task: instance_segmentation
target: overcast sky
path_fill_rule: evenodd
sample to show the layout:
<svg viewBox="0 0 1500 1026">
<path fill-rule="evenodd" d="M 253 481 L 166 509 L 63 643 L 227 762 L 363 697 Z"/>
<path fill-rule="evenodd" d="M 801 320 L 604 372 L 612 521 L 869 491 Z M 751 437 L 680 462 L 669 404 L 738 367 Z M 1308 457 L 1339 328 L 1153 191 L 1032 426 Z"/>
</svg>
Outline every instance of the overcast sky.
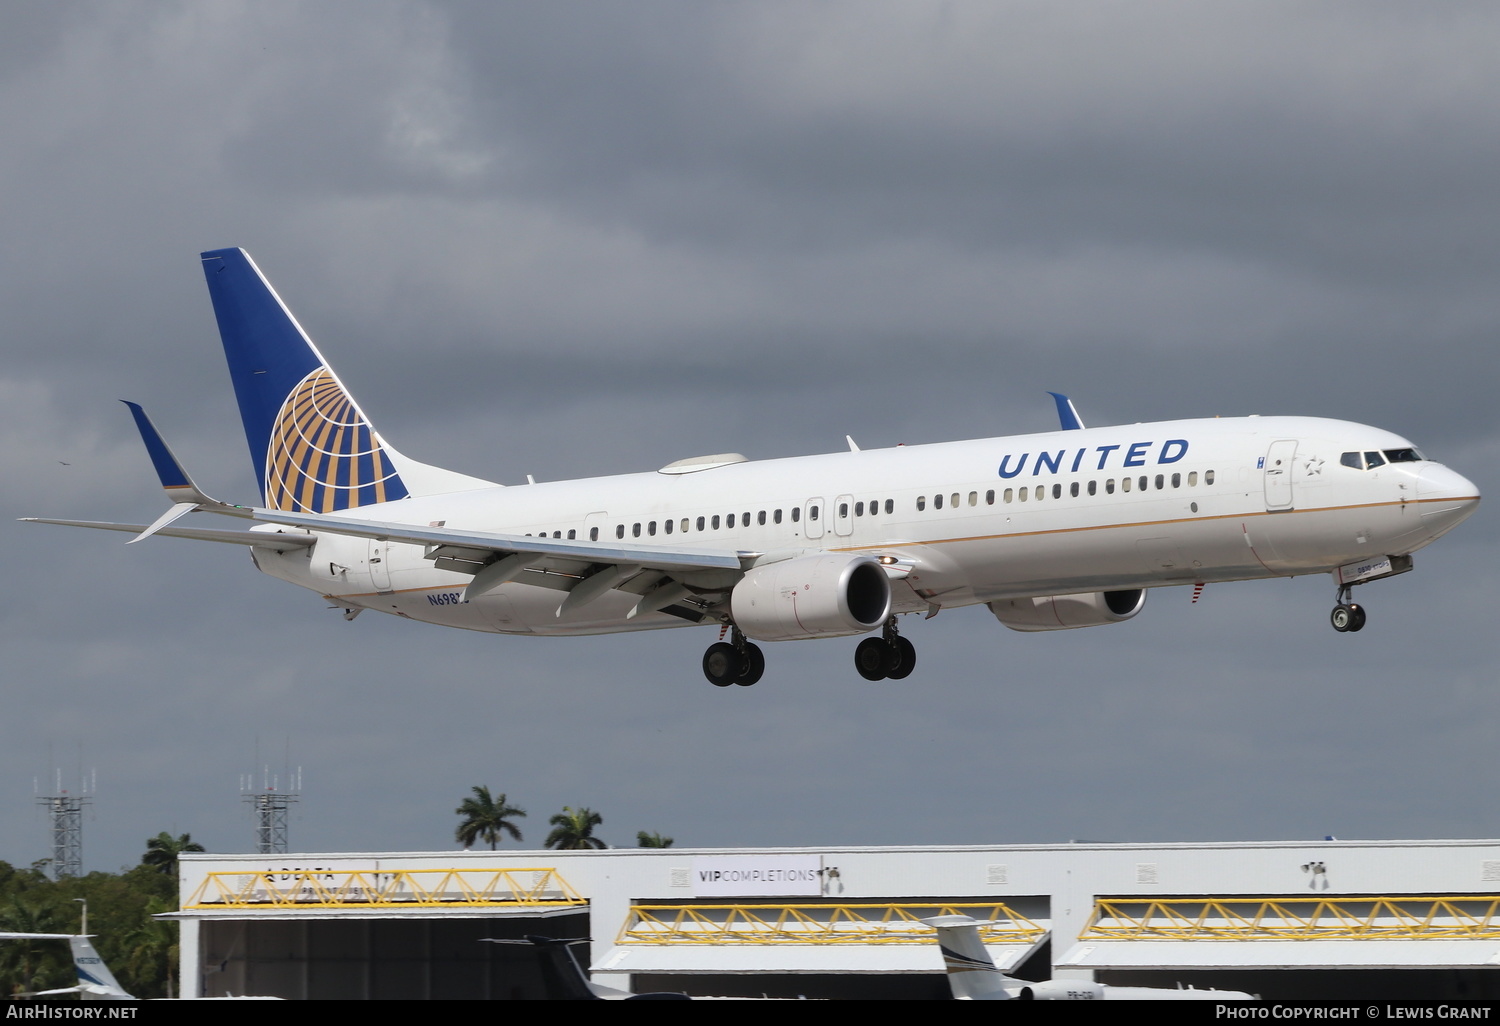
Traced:
<svg viewBox="0 0 1500 1026">
<path fill-rule="evenodd" d="M 651 469 L 695 454 L 737 450 L 757 458 L 945 440 L 1052 429 L 1049 389 L 1070 393 L 1090 426 L 1197 416 L 1306 413 L 1391 428 L 1493 492 L 1500 434 L 1495 395 L 1500 315 L 1500 9 L 1490 3 L 631 2 L 115 2 L 0 5 L 0 471 L 0 514 L 149 522 L 165 504 L 120 397 L 143 403 L 203 486 L 234 502 L 258 499 L 196 254 L 231 245 L 251 252 L 387 438 L 412 457 L 506 483 Z M 767 676 L 753 689 L 710 687 L 698 669 L 711 629 L 564 640 L 469 634 L 370 614 L 348 624 L 315 595 L 259 575 L 241 549 L 20 524 L 7 526 L 0 709 L 0 859 L 24 865 L 51 853 L 33 788 L 98 769 L 84 843 L 87 870 L 132 865 L 155 832 L 190 833 L 212 851 L 247 851 L 255 839 L 239 781 L 259 765 L 303 767 L 304 792 L 290 830 L 297 851 L 454 848 L 455 806 L 478 783 L 525 807 L 528 846 L 565 803 L 602 812 L 601 837 L 624 847 L 644 828 L 695 846 L 1463 837 L 1500 835 L 1494 518 L 1484 511 L 1416 559 L 1417 572 L 1362 590 L 1370 627 L 1340 636 L 1326 622 L 1335 591 L 1326 577 L 1157 591 L 1132 623 L 1042 636 L 1008 632 L 981 606 L 903 624 L 920 657 L 910 679 L 869 684 L 852 670 L 853 639 L 767 645 Z"/>
</svg>

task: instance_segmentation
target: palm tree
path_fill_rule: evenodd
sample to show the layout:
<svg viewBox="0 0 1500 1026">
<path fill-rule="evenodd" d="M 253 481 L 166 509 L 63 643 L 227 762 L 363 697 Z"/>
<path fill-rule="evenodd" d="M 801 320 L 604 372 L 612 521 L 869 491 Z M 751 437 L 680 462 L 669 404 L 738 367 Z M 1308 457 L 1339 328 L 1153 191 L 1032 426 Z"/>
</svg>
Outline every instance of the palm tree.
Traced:
<svg viewBox="0 0 1500 1026">
<path fill-rule="evenodd" d="M 645 848 L 670 848 L 675 840 L 655 832 L 649 833 L 643 830 L 638 832 L 638 847 Z"/>
<path fill-rule="evenodd" d="M 579 849 L 602 849 L 607 847 L 604 841 L 591 835 L 594 827 L 602 824 L 602 816 L 587 808 L 574 809 L 570 807 L 564 807 L 564 811 L 552 817 L 549 822 L 554 828 L 545 841 L 545 847 L 564 850 Z"/>
<path fill-rule="evenodd" d="M 175 837 L 164 831 L 146 841 L 146 851 L 141 860 L 143 865 L 151 866 L 166 875 L 176 876 L 178 872 L 178 855 L 188 852 L 205 852 L 204 846 L 192 841 L 188 833 Z"/>
<path fill-rule="evenodd" d="M 465 799 L 455 812 L 464 819 L 456 829 L 456 838 L 468 850 L 476 840 L 488 841 L 491 850 L 495 850 L 497 842 L 503 834 L 508 834 L 515 840 L 520 841 L 523 835 L 510 819 L 527 816 L 525 810 L 507 805 L 507 795 L 502 793 L 493 799 L 487 787 L 476 786 L 472 788 L 473 796 Z"/>
</svg>

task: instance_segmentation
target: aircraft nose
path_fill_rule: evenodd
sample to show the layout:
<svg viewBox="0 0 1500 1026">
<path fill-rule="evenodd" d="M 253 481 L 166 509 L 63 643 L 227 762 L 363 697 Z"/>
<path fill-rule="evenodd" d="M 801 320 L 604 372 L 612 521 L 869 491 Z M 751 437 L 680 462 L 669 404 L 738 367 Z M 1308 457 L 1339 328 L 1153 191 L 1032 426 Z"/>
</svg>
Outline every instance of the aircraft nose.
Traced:
<svg viewBox="0 0 1500 1026">
<path fill-rule="evenodd" d="M 1474 483 L 1446 466 L 1430 464 L 1422 468 L 1417 481 L 1417 494 L 1422 520 L 1435 533 L 1441 533 L 1460 523 L 1474 512 L 1480 501 L 1480 491 Z"/>
</svg>

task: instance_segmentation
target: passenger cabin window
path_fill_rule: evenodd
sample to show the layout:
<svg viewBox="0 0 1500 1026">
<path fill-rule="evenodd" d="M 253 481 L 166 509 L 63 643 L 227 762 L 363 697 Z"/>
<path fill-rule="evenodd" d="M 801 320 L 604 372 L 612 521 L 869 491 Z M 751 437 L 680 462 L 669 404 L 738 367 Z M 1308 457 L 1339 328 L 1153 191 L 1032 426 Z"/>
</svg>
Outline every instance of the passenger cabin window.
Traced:
<svg viewBox="0 0 1500 1026">
<path fill-rule="evenodd" d="M 987 491 L 986 496 L 986 505 L 995 505 L 996 493 L 993 489 Z"/>
<path fill-rule="evenodd" d="M 1204 481 L 1205 485 L 1210 485 L 1214 484 L 1215 477 L 1215 473 L 1212 469 L 1204 472 Z"/>
<path fill-rule="evenodd" d="M 916 500 L 916 509 L 919 511 L 925 511 L 926 501 L 925 496 L 918 496 Z"/>
<path fill-rule="evenodd" d="M 942 494 L 938 494 L 933 497 L 934 508 L 939 509 L 943 508 L 944 498 Z"/>
<path fill-rule="evenodd" d="M 791 521 L 797 524 L 800 520 L 801 512 L 800 507 L 793 507 L 790 512 Z"/>
<path fill-rule="evenodd" d="M 732 513 L 727 515 L 725 523 L 726 528 L 733 528 L 736 522 L 735 518 L 735 514 Z"/>
<path fill-rule="evenodd" d="M 779 525 L 782 521 L 782 510 L 778 508 L 773 511 L 773 522 Z"/>
<path fill-rule="evenodd" d="M 720 527 L 720 515 L 714 515 L 711 519 L 711 526 L 713 530 L 718 530 Z"/>
<path fill-rule="evenodd" d="M 892 499 L 885 500 L 884 511 L 887 515 L 893 513 L 894 509 L 894 500 Z"/>
<path fill-rule="evenodd" d="M 617 525 L 617 538 L 622 539 L 624 538 L 625 527 L 622 523 L 621 525 Z"/>
<path fill-rule="evenodd" d="M 590 530 L 590 541 L 597 541 L 599 531 L 598 527 L 591 527 Z"/>
<path fill-rule="evenodd" d="M 633 524 L 632 531 L 632 537 L 639 537 L 641 534 L 641 524 L 638 522 Z"/>
<path fill-rule="evenodd" d="M 763 526 L 766 524 L 767 518 L 767 514 L 765 510 L 758 511 L 757 520 L 758 525 Z"/>
<path fill-rule="evenodd" d="M 705 517 L 699 516 L 696 520 L 696 529 L 701 532 L 705 530 L 705 523 L 706 525 Z"/>
</svg>

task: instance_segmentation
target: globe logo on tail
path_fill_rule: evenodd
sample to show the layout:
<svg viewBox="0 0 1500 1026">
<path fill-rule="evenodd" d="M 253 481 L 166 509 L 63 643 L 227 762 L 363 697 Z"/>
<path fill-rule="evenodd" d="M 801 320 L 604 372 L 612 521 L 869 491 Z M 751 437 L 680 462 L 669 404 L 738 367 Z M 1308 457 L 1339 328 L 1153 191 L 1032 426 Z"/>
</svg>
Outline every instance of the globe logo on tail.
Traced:
<svg viewBox="0 0 1500 1026">
<path fill-rule="evenodd" d="M 267 449 L 265 497 L 270 509 L 325 513 L 407 497 L 408 493 L 372 427 L 339 382 L 326 367 L 319 367 L 307 375 L 288 395 L 276 419 Z"/>
</svg>

